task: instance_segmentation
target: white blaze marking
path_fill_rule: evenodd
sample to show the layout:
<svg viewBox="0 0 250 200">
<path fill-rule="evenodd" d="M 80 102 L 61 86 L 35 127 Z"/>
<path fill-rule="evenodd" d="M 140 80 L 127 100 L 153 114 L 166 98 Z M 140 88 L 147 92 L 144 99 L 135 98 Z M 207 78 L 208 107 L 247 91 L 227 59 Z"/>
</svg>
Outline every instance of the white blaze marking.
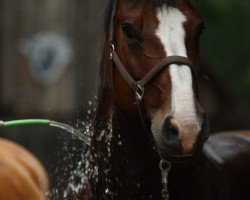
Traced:
<svg viewBox="0 0 250 200">
<path fill-rule="evenodd" d="M 158 10 L 157 17 L 159 21 L 159 26 L 157 30 L 156 29 L 156 34 L 159 38 L 164 46 L 165 52 L 167 56 L 176 55 L 187 57 L 187 53 L 185 43 L 185 35 L 184 24 L 187 19 L 184 14 L 175 8 L 170 8 L 164 7 Z M 171 78 L 172 88 L 172 112 L 181 117 L 186 122 L 191 120 L 193 121 L 197 121 L 195 109 L 194 95 L 193 91 L 192 82 L 192 75 L 191 71 L 189 67 L 184 65 L 180 66 L 175 65 L 171 65 L 169 69 Z"/>
</svg>

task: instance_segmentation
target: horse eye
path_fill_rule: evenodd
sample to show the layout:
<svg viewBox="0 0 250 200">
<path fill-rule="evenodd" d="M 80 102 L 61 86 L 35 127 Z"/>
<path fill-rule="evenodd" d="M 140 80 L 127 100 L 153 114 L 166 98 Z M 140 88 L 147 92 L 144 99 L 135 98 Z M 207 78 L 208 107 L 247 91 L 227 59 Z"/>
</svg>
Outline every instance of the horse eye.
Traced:
<svg viewBox="0 0 250 200">
<path fill-rule="evenodd" d="M 133 29 L 130 24 L 125 23 L 122 25 L 122 29 L 125 35 L 128 39 L 132 39 L 136 38 L 136 34 L 134 30 Z"/>
</svg>

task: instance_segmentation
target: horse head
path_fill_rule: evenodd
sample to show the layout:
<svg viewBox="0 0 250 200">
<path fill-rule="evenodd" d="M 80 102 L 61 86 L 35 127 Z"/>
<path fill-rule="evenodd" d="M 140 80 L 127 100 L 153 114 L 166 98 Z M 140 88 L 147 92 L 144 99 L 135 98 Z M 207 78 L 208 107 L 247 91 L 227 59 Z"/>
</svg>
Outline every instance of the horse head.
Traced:
<svg viewBox="0 0 250 200">
<path fill-rule="evenodd" d="M 162 157 L 184 157 L 191 156 L 199 152 L 207 138 L 207 122 L 205 114 L 199 102 L 198 95 L 197 83 L 196 79 L 199 74 L 199 39 L 203 26 L 203 20 L 197 13 L 191 4 L 186 0 L 167 1 L 147 0 L 138 1 L 134 0 L 118 0 L 111 3 L 111 6 L 116 3 L 113 13 L 106 17 L 112 22 L 105 26 L 111 29 L 110 35 L 106 35 L 106 46 L 109 42 L 107 37 L 111 37 L 113 44 L 113 51 L 115 51 L 119 60 L 127 74 L 131 76 L 133 80 L 139 81 L 156 68 L 163 60 L 172 56 L 180 56 L 186 58 L 192 62 L 192 67 L 184 63 L 174 62 L 164 67 L 155 73 L 143 88 L 143 98 L 142 103 L 144 108 L 143 117 L 146 122 L 150 125 L 150 131 L 154 139 L 159 152 Z M 118 106 L 123 111 L 132 115 L 138 113 L 135 103 L 135 94 L 119 69 L 115 67 L 109 73 L 113 74 L 112 82 L 114 93 L 114 104 Z M 113 66 L 118 66 L 116 61 Z"/>
</svg>

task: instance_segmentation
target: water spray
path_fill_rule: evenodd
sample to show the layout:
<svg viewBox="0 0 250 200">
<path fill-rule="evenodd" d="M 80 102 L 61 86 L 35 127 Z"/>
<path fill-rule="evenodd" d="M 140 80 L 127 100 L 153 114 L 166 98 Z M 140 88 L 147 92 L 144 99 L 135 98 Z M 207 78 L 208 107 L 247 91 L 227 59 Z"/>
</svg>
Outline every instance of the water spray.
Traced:
<svg viewBox="0 0 250 200">
<path fill-rule="evenodd" d="M 27 126 L 38 125 L 42 125 L 59 128 L 60 129 L 62 129 L 76 136 L 81 140 L 87 145 L 90 146 L 91 139 L 90 138 L 90 137 L 78 130 L 71 126 L 67 124 L 49 120 L 45 119 L 23 119 L 21 120 L 15 120 L 9 121 L 3 122 L 5 121 L 0 121 L 0 127 L 8 128 L 10 127 Z"/>
</svg>

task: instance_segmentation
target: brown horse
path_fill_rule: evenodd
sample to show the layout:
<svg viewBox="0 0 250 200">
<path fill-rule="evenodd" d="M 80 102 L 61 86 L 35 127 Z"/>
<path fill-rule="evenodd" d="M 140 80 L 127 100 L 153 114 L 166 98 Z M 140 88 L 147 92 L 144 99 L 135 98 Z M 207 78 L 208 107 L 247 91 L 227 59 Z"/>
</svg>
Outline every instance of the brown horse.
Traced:
<svg viewBox="0 0 250 200">
<path fill-rule="evenodd" d="M 0 143 L 0 200 L 45 200 L 46 198 L 45 193 L 48 192 L 48 178 L 46 173 L 40 162 L 29 152 L 22 147 L 10 141 L 1 138 Z"/>
<path fill-rule="evenodd" d="M 239 180 L 241 188 L 237 188 L 231 173 L 234 169 L 242 177 L 249 176 L 249 172 L 238 171 L 231 159 L 241 160 L 243 154 L 249 157 L 249 132 L 241 136 L 234 134 L 223 134 L 211 137 L 204 150 L 205 154 L 200 152 L 207 138 L 208 130 L 207 120 L 203 110 L 199 103 L 197 86 L 199 77 L 199 39 L 203 26 L 203 20 L 197 13 L 191 3 L 187 0 L 108 0 L 104 26 L 104 36 L 100 61 L 98 92 L 98 104 L 95 125 L 95 132 L 92 141 L 90 155 L 90 185 L 93 199 L 130 199 L 134 200 L 145 199 L 162 199 L 161 194 L 162 187 L 159 166 L 160 160 L 164 159 L 172 162 L 172 169 L 169 175 L 169 183 L 170 199 L 177 200 L 189 199 L 196 200 L 218 200 L 247 198 L 247 191 L 242 187 L 247 181 Z M 220 144 L 226 137 L 229 144 L 242 147 L 237 150 L 233 151 Z M 242 168 L 250 163 L 244 160 L 240 163 Z M 246 143 L 244 147 L 239 144 L 242 140 Z M 234 141 L 238 137 L 242 139 Z"/>
</svg>

